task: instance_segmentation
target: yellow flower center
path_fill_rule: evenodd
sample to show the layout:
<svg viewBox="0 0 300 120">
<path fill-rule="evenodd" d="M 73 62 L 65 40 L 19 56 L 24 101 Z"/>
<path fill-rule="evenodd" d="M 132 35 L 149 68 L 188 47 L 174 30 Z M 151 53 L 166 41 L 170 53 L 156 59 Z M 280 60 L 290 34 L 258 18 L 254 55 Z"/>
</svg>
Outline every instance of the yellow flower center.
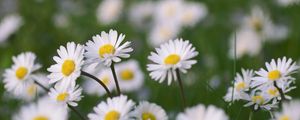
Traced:
<svg viewBox="0 0 300 120">
<path fill-rule="evenodd" d="M 289 116 L 285 115 L 284 115 L 280 117 L 279 120 L 291 120 Z"/>
<path fill-rule="evenodd" d="M 27 75 L 28 71 L 28 69 L 24 67 L 19 67 L 16 71 L 16 76 L 19 80 L 23 80 L 26 75 Z"/>
<path fill-rule="evenodd" d="M 276 88 L 274 89 L 268 89 L 267 93 L 270 95 L 275 96 L 277 95 L 278 91 Z"/>
<path fill-rule="evenodd" d="M 264 102 L 264 98 L 260 95 L 256 95 L 258 96 L 253 96 L 252 99 L 252 101 L 256 103 L 263 104 Z"/>
<path fill-rule="evenodd" d="M 269 81 L 270 80 L 274 81 L 280 78 L 281 76 L 281 75 L 280 71 L 276 70 L 272 70 L 274 71 L 270 71 L 268 74 Z"/>
<path fill-rule="evenodd" d="M 42 116 L 38 116 L 34 118 L 32 119 L 34 120 L 49 120 L 48 117 Z"/>
<path fill-rule="evenodd" d="M 109 112 L 108 112 L 105 117 L 104 120 L 119 120 L 120 118 L 120 113 L 114 110 L 113 110 Z"/>
<path fill-rule="evenodd" d="M 258 32 L 260 32 L 261 31 L 263 27 L 262 22 L 261 20 L 257 18 L 253 18 L 251 22 L 252 25 L 254 29 Z"/>
<path fill-rule="evenodd" d="M 65 76 L 69 76 L 70 74 L 74 72 L 75 68 L 75 62 L 72 60 L 65 60 L 62 66 L 62 72 Z"/>
<path fill-rule="evenodd" d="M 164 61 L 165 64 L 169 65 L 173 65 L 177 64 L 180 60 L 181 59 L 179 55 L 175 54 L 170 54 L 172 55 L 167 56 Z"/>
<path fill-rule="evenodd" d="M 246 88 L 246 86 L 245 82 L 239 82 L 236 86 L 236 88 L 238 91 Z"/>
<path fill-rule="evenodd" d="M 134 78 L 134 74 L 132 70 L 128 69 L 122 71 L 121 70 L 120 75 L 123 80 L 129 81 L 127 80 L 132 80 Z"/>
<path fill-rule="evenodd" d="M 68 93 L 64 92 L 65 93 L 61 93 L 57 96 L 56 100 L 59 101 L 65 101 L 69 95 Z"/>
<path fill-rule="evenodd" d="M 108 76 L 104 76 L 106 77 L 102 77 L 102 80 L 100 77 L 100 79 L 105 85 L 109 85 L 110 80 Z"/>
<path fill-rule="evenodd" d="M 152 113 L 146 112 L 144 113 L 142 113 L 142 120 L 156 120 L 156 118 Z"/>
<path fill-rule="evenodd" d="M 113 54 L 115 51 L 114 45 L 113 47 L 111 44 L 107 44 L 102 46 L 99 48 L 99 49 L 98 53 L 101 58 L 103 58 L 105 54 Z"/>
<path fill-rule="evenodd" d="M 33 95 L 35 95 L 37 87 L 35 87 L 37 86 L 33 84 L 31 85 L 27 88 L 27 93 L 32 96 Z"/>
</svg>

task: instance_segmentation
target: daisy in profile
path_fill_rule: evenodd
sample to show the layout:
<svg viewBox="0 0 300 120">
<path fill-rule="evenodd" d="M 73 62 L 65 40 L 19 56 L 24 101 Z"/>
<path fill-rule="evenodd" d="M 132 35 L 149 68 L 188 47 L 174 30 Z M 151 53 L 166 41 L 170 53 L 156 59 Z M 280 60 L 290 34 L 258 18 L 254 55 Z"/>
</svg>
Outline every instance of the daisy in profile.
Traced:
<svg viewBox="0 0 300 120">
<path fill-rule="evenodd" d="M 282 110 L 281 112 L 277 112 L 273 115 L 275 115 L 275 120 L 299 120 L 300 118 L 300 113 L 299 115 L 300 109 L 300 102 L 299 100 L 295 100 L 287 103 L 283 103 Z"/>
<path fill-rule="evenodd" d="M 4 42 L 13 34 L 19 29 L 22 25 L 23 24 L 22 19 L 20 15 L 10 15 L 6 16 L 1 20 L 0 25 L 0 44 Z"/>
<path fill-rule="evenodd" d="M 109 90 L 112 91 L 115 89 L 114 83 L 114 79 L 110 70 L 106 68 L 99 71 L 95 72 L 95 76 L 104 83 Z M 106 92 L 104 88 L 103 87 L 99 88 L 99 84 L 98 84 L 94 81 L 89 79 L 92 79 L 90 78 L 85 78 L 90 80 L 85 80 L 83 86 L 85 92 L 91 95 L 104 96 L 102 95 L 106 94 Z"/>
<path fill-rule="evenodd" d="M 187 108 L 184 112 L 179 114 L 176 119 L 177 120 L 228 120 L 228 117 L 223 110 L 211 105 L 210 105 L 207 107 L 201 104 L 198 105 L 190 108 Z"/>
<path fill-rule="evenodd" d="M 168 120 L 168 117 L 164 109 L 161 107 L 153 103 L 148 103 L 150 102 L 142 101 L 144 102 L 140 102 L 138 106 L 135 109 L 135 110 L 131 112 L 131 115 L 132 117 L 137 119 L 138 120 Z"/>
<path fill-rule="evenodd" d="M 234 86 L 234 92 L 232 92 L 233 88 L 233 87 L 231 87 L 229 88 L 227 93 L 225 97 L 224 96 L 225 101 L 229 102 L 233 100 L 233 101 L 241 99 L 247 97 L 246 92 L 249 91 L 250 87 L 250 83 L 252 78 L 254 75 L 254 74 L 253 70 L 248 70 L 242 69 L 242 74 L 237 73 L 236 78 L 235 76 Z M 233 98 L 232 96 L 233 93 Z"/>
<path fill-rule="evenodd" d="M 124 4 L 123 0 L 103 0 L 99 5 L 96 12 L 96 16 L 99 22 L 100 23 L 106 25 L 111 24 L 117 21 L 121 14 L 122 13 L 123 5 Z"/>
<path fill-rule="evenodd" d="M 163 44 L 158 48 L 156 48 L 156 52 L 151 52 L 150 56 L 148 58 L 152 63 L 148 64 L 147 66 L 147 70 L 150 71 L 150 77 L 156 81 L 163 82 L 166 78 L 168 81 L 168 85 L 170 85 L 172 81 L 173 80 L 177 80 L 176 70 L 178 69 L 181 72 L 186 73 L 188 69 L 190 69 L 192 65 L 196 63 L 197 61 L 191 59 L 198 55 L 198 53 L 192 45 L 188 40 L 177 39 L 175 40 L 171 40 L 167 43 Z"/>
<path fill-rule="evenodd" d="M 75 80 L 80 76 L 81 72 L 81 68 L 84 62 L 83 59 L 83 54 L 84 50 L 82 45 L 78 44 L 77 46 L 74 42 L 71 42 L 67 43 L 66 47 L 62 46 L 57 50 L 58 56 L 54 56 L 53 59 L 56 63 L 56 64 L 50 66 L 47 70 L 52 73 L 49 74 L 48 77 L 50 79 L 49 83 L 51 84 L 52 83 L 58 82 L 62 85 L 67 86 L 71 84 L 75 84 Z"/>
<path fill-rule="evenodd" d="M 82 87 L 81 89 L 78 85 L 72 84 L 71 85 L 67 87 L 56 84 L 54 87 L 55 88 L 51 88 L 49 93 L 48 93 L 51 99 L 56 102 L 61 103 L 65 104 L 64 105 L 68 104 L 72 106 L 76 106 L 78 105 L 77 102 L 79 102 L 81 100 L 82 96 L 81 97 L 82 91 Z"/>
<path fill-rule="evenodd" d="M 121 63 L 116 66 L 116 70 L 119 80 L 121 90 L 125 92 L 129 92 L 137 90 L 141 88 L 144 82 L 144 75 L 139 66 L 138 61 L 134 60 L 130 60 L 123 63 Z"/>
<path fill-rule="evenodd" d="M 91 120 L 128 120 L 130 116 L 129 113 L 135 104 L 132 100 L 128 100 L 127 96 L 121 95 L 120 96 L 112 98 L 108 98 L 105 103 L 105 101 L 101 102 L 98 106 L 94 108 L 94 112 L 96 113 L 92 113 L 88 114 L 88 118 Z"/>
<path fill-rule="evenodd" d="M 33 83 L 34 82 L 33 80 L 34 72 L 36 72 L 41 66 L 35 62 L 36 57 L 34 53 L 30 52 L 25 52 L 13 57 L 13 65 L 9 68 L 4 71 L 4 81 L 3 79 L 5 89 L 9 92 L 10 92 L 16 95 L 20 95 L 26 89 L 28 85 Z"/>
<path fill-rule="evenodd" d="M 208 11 L 205 5 L 197 2 L 186 2 L 183 6 L 183 11 L 181 17 L 181 19 L 182 25 L 191 27 L 195 26 L 195 24 L 203 19 L 207 16 L 208 12 Z"/>
<path fill-rule="evenodd" d="M 120 44 L 124 41 L 125 35 L 121 34 L 120 33 L 119 37 L 117 31 L 113 30 L 110 30 L 109 33 L 102 31 L 100 35 L 93 36 L 93 40 L 87 41 L 85 49 L 88 51 L 84 54 L 87 59 L 87 63 L 102 63 L 106 66 L 108 67 L 111 66 L 112 62 L 114 62 L 116 63 L 121 61 L 121 58 L 126 58 L 130 57 L 130 54 L 128 54 L 134 50 L 130 47 L 131 42 L 125 42 L 124 44 Z"/>
<path fill-rule="evenodd" d="M 13 120 L 67 120 L 68 116 L 68 113 L 66 108 L 59 105 L 50 100 L 48 97 L 42 97 L 44 98 L 40 98 L 37 103 L 34 103 L 21 107 L 20 111 L 13 117 Z"/>
<path fill-rule="evenodd" d="M 242 58 L 243 56 L 247 55 L 251 57 L 255 56 L 259 54 L 262 48 L 262 45 L 261 38 L 252 30 L 244 28 L 241 28 L 237 30 L 236 33 L 232 34 L 230 38 L 230 45 L 229 56 L 230 58 L 235 59 L 235 57 L 238 59 Z"/>
<path fill-rule="evenodd" d="M 266 70 L 262 68 L 258 71 L 255 73 L 259 76 L 252 78 L 253 82 L 252 86 L 255 87 L 255 86 L 264 87 L 264 86 L 276 83 L 281 89 L 285 84 L 286 86 L 288 82 L 294 80 L 291 74 L 296 73 L 299 68 L 299 66 L 297 66 L 295 62 L 293 62 L 290 58 L 288 59 L 285 57 L 281 58 L 277 58 L 277 63 L 273 58 L 270 63 L 266 62 L 265 64 L 267 69 Z"/>
</svg>

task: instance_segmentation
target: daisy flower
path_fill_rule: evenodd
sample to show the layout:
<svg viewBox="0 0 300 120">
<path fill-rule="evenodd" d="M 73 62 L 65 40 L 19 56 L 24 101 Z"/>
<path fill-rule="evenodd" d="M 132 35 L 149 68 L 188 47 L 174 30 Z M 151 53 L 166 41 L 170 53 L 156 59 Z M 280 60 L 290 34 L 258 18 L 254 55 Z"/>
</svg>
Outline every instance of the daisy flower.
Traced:
<svg viewBox="0 0 300 120">
<path fill-rule="evenodd" d="M 120 85 L 121 90 L 125 92 L 130 92 L 136 90 L 137 90 L 142 87 L 142 86 L 144 82 L 144 75 L 141 70 L 139 66 L 137 61 L 135 60 L 129 60 L 129 61 L 122 63 L 118 64 L 116 67 L 116 71 Z"/>
<path fill-rule="evenodd" d="M 20 94 L 14 95 L 16 98 L 22 99 L 28 101 L 30 101 L 37 97 L 37 95 L 41 93 L 45 93 L 46 91 L 35 83 L 33 82 L 31 82 L 25 85 L 24 90 L 21 91 Z M 49 80 L 46 76 L 45 74 L 36 74 L 32 76 L 33 80 L 34 80 L 44 86 L 47 87 L 49 86 L 48 82 Z"/>
<path fill-rule="evenodd" d="M 129 58 L 130 56 L 129 52 L 131 52 L 134 50 L 130 47 L 131 42 L 126 42 L 123 44 L 121 44 L 125 37 L 125 35 L 121 34 L 120 33 L 119 37 L 117 31 L 113 30 L 110 30 L 109 33 L 102 31 L 100 35 L 93 36 L 93 40 L 88 41 L 85 48 L 87 51 L 85 54 L 86 59 L 87 57 L 87 63 L 102 63 L 106 66 L 108 67 L 111 66 L 112 62 L 116 62 L 116 63 L 121 61 L 121 58 Z"/>
<path fill-rule="evenodd" d="M 135 103 L 131 100 L 129 100 L 128 101 L 127 96 L 121 95 L 120 96 L 112 98 L 108 98 L 105 103 L 105 101 L 101 102 L 98 106 L 94 108 L 94 112 L 96 113 L 92 113 L 88 114 L 89 119 L 92 120 L 128 120 L 130 116 L 129 113 L 130 111 L 133 107 Z"/>
<path fill-rule="evenodd" d="M 10 16 L 5 16 L 2 20 L 0 24 L 0 43 L 4 42 L 5 41 L 14 33 L 20 28 L 22 24 L 22 20 L 21 16 L 17 15 L 8 15 Z"/>
<path fill-rule="evenodd" d="M 195 24 L 203 19 L 208 13 L 208 11 L 205 5 L 202 4 L 197 2 L 187 2 L 184 4 L 183 11 L 181 17 L 181 21 L 183 25 L 192 27 L 196 25 Z"/>
<path fill-rule="evenodd" d="M 72 106 L 76 106 L 78 105 L 77 102 L 79 102 L 81 100 L 82 96 L 81 97 L 82 92 L 82 88 L 81 88 L 77 85 L 73 84 L 67 87 L 61 86 L 57 84 L 53 87 L 55 88 L 51 88 L 49 93 L 48 93 L 51 99 L 59 103 L 68 104 Z"/>
<path fill-rule="evenodd" d="M 154 17 L 155 22 L 160 23 L 160 22 L 171 21 L 177 21 L 179 22 L 181 18 L 181 14 L 183 10 L 183 6 L 184 2 L 183 0 L 162 0 L 164 1 L 159 1 L 156 7 Z"/>
<path fill-rule="evenodd" d="M 52 73 L 49 74 L 48 77 L 50 79 L 49 83 L 51 84 L 57 82 L 58 82 L 62 85 L 67 86 L 71 84 L 75 84 L 75 80 L 80 76 L 81 72 L 81 68 L 84 62 L 83 59 L 83 54 L 84 50 L 82 45 L 78 44 L 77 46 L 74 42 L 71 42 L 67 43 L 66 47 L 62 46 L 57 50 L 58 56 L 54 56 L 53 59 L 56 63 L 56 64 L 50 66 L 47 70 Z"/>
<path fill-rule="evenodd" d="M 101 80 L 111 92 L 113 90 L 115 89 L 114 80 L 111 72 L 110 69 L 105 68 L 105 69 L 98 71 L 100 72 L 95 72 L 95 76 Z M 102 95 L 106 94 L 106 92 L 104 88 L 102 87 L 99 88 L 99 84 L 97 83 L 93 80 L 90 79 L 92 78 L 85 78 L 89 80 L 85 80 L 84 84 L 83 85 L 84 90 L 89 94 L 92 95 L 104 96 Z"/>
<path fill-rule="evenodd" d="M 282 99 L 280 94 L 277 88 L 275 87 L 273 87 L 275 86 L 271 84 L 269 85 L 268 85 L 259 89 L 261 91 L 263 91 L 263 94 L 266 94 L 264 95 L 271 99 L 273 99 L 273 103 L 275 103 Z M 291 96 L 286 95 L 287 93 L 296 88 L 296 86 L 284 85 L 283 84 L 283 88 L 281 88 L 285 98 L 290 100 L 291 98 L 292 100 Z"/>
<path fill-rule="evenodd" d="M 295 5 L 299 5 L 300 1 L 300 0 L 277 0 L 277 4 L 283 7 L 287 7 Z"/>
<path fill-rule="evenodd" d="M 52 101 L 47 97 L 42 97 L 44 98 L 39 99 L 37 103 L 33 103 L 22 107 L 19 112 L 13 118 L 13 120 L 67 120 L 68 116 L 68 114 L 67 109 L 57 104 Z"/>
<path fill-rule="evenodd" d="M 99 23 L 106 25 L 116 22 L 120 16 L 122 12 L 124 2 L 122 1 L 124 0 L 103 0 L 99 5 L 96 12 L 97 20 L 98 18 Z"/>
<path fill-rule="evenodd" d="M 161 23 L 155 23 L 153 28 L 151 28 L 151 31 L 150 31 L 148 40 L 149 44 L 155 47 L 163 43 L 165 43 L 169 40 L 174 38 L 179 34 L 180 30 L 180 28 L 179 23 L 175 22 L 165 22 Z"/>
<path fill-rule="evenodd" d="M 271 99 L 269 96 L 267 96 L 261 92 L 259 91 L 252 91 L 252 92 L 249 96 L 244 99 L 245 100 L 249 102 L 243 106 L 245 107 L 254 106 L 254 110 L 258 110 L 256 109 L 260 108 L 267 110 L 270 110 L 271 108 L 275 108 L 277 104 L 278 103 L 270 103 Z"/>
<path fill-rule="evenodd" d="M 175 40 L 171 40 L 167 43 L 163 44 L 158 48 L 156 48 L 156 52 L 151 52 L 150 56 L 147 58 L 153 62 L 153 63 L 147 65 L 147 70 L 150 71 L 150 77 L 156 81 L 162 82 L 166 79 L 168 79 L 168 85 L 170 85 L 172 81 L 173 80 L 177 80 L 176 72 L 176 68 L 177 69 L 185 74 L 189 68 L 190 69 L 192 65 L 196 63 L 197 61 L 191 59 L 198 55 L 198 53 L 192 45 L 188 40 L 177 39 Z"/>
<path fill-rule="evenodd" d="M 262 87 L 266 85 L 273 84 L 275 81 L 278 85 L 278 87 L 283 88 L 287 83 L 288 82 L 294 80 L 294 78 L 290 75 L 294 73 L 299 69 L 299 65 L 298 67 L 295 62 L 293 63 L 292 59 L 288 59 L 285 57 L 281 58 L 283 59 L 278 58 L 277 60 L 277 64 L 273 58 L 272 61 L 270 63 L 266 62 L 265 64 L 267 69 L 266 70 L 262 68 L 258 71 L 255 73 L 259 76 L 252 78 L 253 82 L 252 86 L 254 87 L 258 86 Z"/>
<path fill-rule="evenodd" d="M 13 56 L 13 58 L 12 59 L 14 64 L 13 64 L 11 68 L 6 69 L 4 72 L 4 81 L 3 79 L 5 89 L 8 91 L 14 93 L 12 94 L 18 95 L 22 93 L 26 88 L 28 85 L 33 83 L 33 76 L 34 76 L 33 72 L 37 71 L 41 66 L 40 65 L 35 63 L 35 61 L 36 57 L 34 53 L 30 52 L 24 52 L 26 53 L 22 53 L 17 56 Z"/>
<path fill-rule="evenodd" d="M 179 113 L 176 119 L 177 120 L 228 120 L 228 117 L 223 110 L 211 105 L 210 105 L 207 107 L 201 104 L 198 105 L 190 108 L 184 109 L 186 110 L 182 113 Z"/>
<path fill-rule="evenodd" d="M 144 102 L 140 102 L 138 106 L 136 107 L 134 111 L 131 112 L 131 116 L 137 119 L 138 120 L 168 120 L 168 117 L 164 109 L 161 107 L 153 103 L 148 103 L 150 102 L 142 101 Z"/>
<path fill-rule="evenodd" d="M 153 1 L 143 1 L 136 3 L 133 5 L 131 7 L 129 11 L 129 20 L 131 21 L 132 25 L 136 26 L 136 27 L 140 28 L 149 27 L 146 25 L 149 25 L 149 22 L 148 18 L 149 20 L 152 15 L 153 15 L 154 11 L 155 5 Z"/>
<path fill-rule="evenodd" d="M 261 38 L 252 30 L 244 28 L 241 28 L 237 30 L 236 33 L 231 35 L 230 42 L 230 46 L 229 57 L 233 59 L 235 59 L 235 54 L 236 52 L 236 57 L 237 59 L 241 58 L 245 55 L 248 55 L 252 57 L 258 55 L 260 52 L 262 48 L 262 45 Z M 236 42 L 235 40 L 236 38 Z"/>
<path fill-rule="evenodd" d="M 275 115 L 275 120 L 299 120 L 300 118 L 300 113 L 299 115 L 300 109 L 300 102 L 299 100 L 295 100 L 287 103 L 283 103 L 282 107 L 282 111 L 280 112 L 276 112 Z"/>
<path fill-rule="evenodd" d="M 258 6 L 254 6 L 251 10 L 251 14 L 250 15 L 245 17 L 243 23 L 242 27 L 248 28 L 254 31 L 260 36 L 262 40 L 268 40 L 277 41 L 287 37 L 288 33 L 288 29 L 285 26 L 281 25 L 277 25 L 272 22 L 268 14 L 259 7 Z"/>
</svg>

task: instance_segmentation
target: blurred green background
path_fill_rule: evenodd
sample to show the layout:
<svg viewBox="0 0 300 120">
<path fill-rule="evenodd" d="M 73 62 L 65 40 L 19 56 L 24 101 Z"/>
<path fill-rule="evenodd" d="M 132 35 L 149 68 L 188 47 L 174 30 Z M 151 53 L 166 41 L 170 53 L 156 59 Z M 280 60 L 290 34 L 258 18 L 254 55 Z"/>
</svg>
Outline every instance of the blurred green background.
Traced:
<svg viewBox="0 0 300 120">
<path fill-rule="evenodd" d="M 270 0 L 198 0 L 207 6 L 210 14 L 200 23 L 196 27 L 183 30 L 178 36 L 191 41 L 200 54 L 195 58 L 199 61 L 188 73 L 183 75 L 184 84 L 187 101 L 188 106 L 193 106 L 200 103 L 205 104 L 212 104 L 224 109 L 232 120 L 241 120 L 248 119 L 250 108 L 243 107 L 244 102 L 235 102 L 232 106 L 228 106 L 222 99 L 231 83 L 235 74 L 234 71 L 239 72 L 241 68 L 246 68 L 257 69 L 264 66 L 264 62 L 267 62 L 274 58 L 286 56 L 298 61 L 300 57 L 300 9 L 299 5 L 287 7 L 279 7 L 274 1 Z M 170 118 L 174 118 L 181 109 L 181 102 L 180 95 L 177 83 L 173 82 L 171 86 L 151 80 L 146 69 L 147 57 L 153 48 L 146 43 L 147 33 L 141 32 L 133 27 L 126 18 L 130 4 L 140 0 L 131 0 L 125 1 L 125 5 L 123 13 L 119 21 L 114 24 L 105 26 L 98 23 L 95 14 L 98 4 L 102 1 L 96 0 L 0 0 L 0 19 L 6 15 L 12 13 L 17 13 L 21 15 L 24 23 L 18 31 L 7 39 L 8 40 L 0 45 L 0 69 L 3 73 L 3 69 L 11 67 L 12 62 L 11 57 L 25 51 L 32 51 L 38 56 L 38 60 L 43 66 L 42 71 L 46 72 L 46 68 L 53 64 L 52 56 L 56 55 L 56 49 L 61 45 L 65 45 L 68 41 L 72 41 L 83 44 L 93 36 L 102 31 L 107 31 L 110 29 L 114 29 L 126 35 L 126 40 L 133 41 L 134 52 L 131 57 L 139 61 L 145 75 L 145 84 L 143 89 L 149 91 L 148 101 L 157 103 L 162 106 L 168 113 Z M 246 56 L 238 60 L 234 61 L 228 57 L 229 45 L 229 38 L 236 29 L 236 24 L 232 23 L 233 13 L 240 11 L 248 13 L 253 5 L 260 5 L 268 10 L 273 21 L 284 21 L 289 28 L 290 32 L 286 40 L 276 43 L 265 43 L 260 55 L 253 57 Z M 5 92 L 3 82 L 0 82 L 0 120 L 9 120 L 25 102 L 6 98 L 8 96 Z M 79 103 L 78 109 L 85 115 L 93 111 L 91 109 L 106 97 L 85 96 Z M 63 28 L 55 26 L 54 17 L 58 13 L 63 13 L 68 17 L 69 25 Z M 265 111 L 259 111 L 254 113 L 254 119 L 269 119 L 269 113 Z M 300 89 L 295 89 L 289 94 L 294 98 L 300 98 Z M 126 95 L 137 102 L 141 97 L 134 92 Z M 219 86 L 211 88 L 208 85 L 219 81 Z M 70 118 L 75 120 L 77 116 L 72 113 Z M 297 82 L 297 86 L 300 87 L 300 82 Z M 234 68 L 234 62 L 236 62 L 236 68 Z M 298 80 L 300 75 L 296 74 Z"/>
</svg>

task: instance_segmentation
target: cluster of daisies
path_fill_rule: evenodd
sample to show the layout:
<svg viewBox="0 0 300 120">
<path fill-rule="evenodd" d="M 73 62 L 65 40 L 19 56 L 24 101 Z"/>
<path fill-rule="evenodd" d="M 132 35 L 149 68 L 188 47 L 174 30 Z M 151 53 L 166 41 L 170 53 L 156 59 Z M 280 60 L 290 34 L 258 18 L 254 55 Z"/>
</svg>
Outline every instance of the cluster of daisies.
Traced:
<svg viewBox="0 0 300 120">
<path fill-rule="evenodd" d="M 289 34 L 288 27 L 284 25 L 275 23 L 272 21 L 269 14 L 259 6 L 253 6 L 249 15 L 239 16 L 238 15 L 239 19 L 238 20 L 239 25 L 237 29 L 232 35 L 230 39 L 231 41 L 230 43 L 231 49 L 229 52 L 231 58 L 235 58 L 235 57 L 239 59 L 245 55 L 254 56 L 258 55 L 261 51 L 263 46 L 263 43 L 266 42 L 275 43 L 285 39 L 288 35 Z"/>
<path fill-rule="evenodd" d="M 174 39 L 179 35 L 182 28 L 188 28 L 193 27 L 207 16 L 208 12 L 207 7 L 203 4 L 198 2 L 194 2 L 181 0 L 174 0 L 152 1 L 140 1 L 131 5 L 128 11 L 128 15 L 122 11 L 125 11 L 124 4 L 124 0 L 105 0 L 100 3 L 96 12 L 99 23 L 105 25 L 109 25 L 117 22 L 120 17 L 127 17 L 134 27 L 139 29 L 137 30 L 143 30 L 147 31 L 148 35 L 149 44 L 156 47 L 170 39 Z M 124 14 L 126 16 L 120 16 Z"/>
<path fill-rule="evenodd" d="M 55 63 L 46 70 L 51 73 L 47 75 L 37 72 L 42 67 L 36 61 L 36 57 L 34 53 L 28 52 L 22 53 L 13 58 L 14 63 L 11 68 L 5 70 L 3 82 L 7 91 L 18 98 L 22 98 L 26 97 L 29 100 L 38 99 L 21 108 L 19 112 L 12 118 L 16 120 L 64 120 L 68 118 L 68 108 L 76 113 L 81 119 L 85 119 L 85 115 L 81 115 L 75 108 L 83 97 L 83 90 L 86 90 L 87 93 L 101 96 L 105 94 L 109 96 L 106 101 L 101 101 L 87 117 L 91 120 L 161 120 L 168 120 L 167 114 L 163 108 L 156 104 L 145 101 L 141 101 L 137 105 L 125 95 L 120 94 L 139 90 L 143 86 L 144 80 L 144 76 L 137 60 L 128 60 L 121 63 L 122 59 L 131 57 L 129 53 L 133 51 L 131 47 L 131 42 L 124 41 L 125 35 L 119 34 L 114 30 L 110 30 L 108 33 L 103 31 L 98 35 L 94 36 L 84 45 L 76 44 L 72 42 L 67 43 L 66 46 L 60 46 L 57 52 L 57 56 L 52 57 Z M 147 69 L 150 73 L 152 79 L 161 83 L 166 80 L 169 86 L 174 81 L 181 82 L 180 73 L 185 73 L 197 62 L 194 58 L 199 54 L 188 40 L 178 39 L 174 39 L 162 44 L 151 53 L 148 58 L 151 62 L 147 65 Z M 214 118 L 213 120 L 227 120 L 228 118 L 223 110 L 211 105 L 207 107 L 201 104 L 187 109 L 183 112 L 178 114 L 176 120 L 193 120 L 196 118 L 199 120 L 206 120 Z M 84 76 L 83 89 L 78 82 L 80 76 Z M 36 93 L 49 93 L 45 95 L 39 95 Z M 113 90 L 117 90 L 117 94 L 112 93 Z"/>
<path fill-rule="evenodd" d="M 299 68 L 296 64 L 292 59 L 288 59 L 285 57 L 276 60 L 272 59 L 270 63 L 266 62 L 266 69 L 262 68 L 260 70 L 256 71 L 251 70 L 247 69 L 247 70 L 243 69 L 241 74 L 237 73 L 234 82 L 233 87 L 229 88 L 227 93 L 224 97 L 225 101 L 232 102 L 238 100 L 246 101 L 245 107 L 252 107 L 253 110 L 257 110 L 261 109 L 270 111 L 280 107 L 279 103 L 285 102 L 292 99 L 292 97 L 287 95 L 290 91 L 296 88 L 295 83 L 295 79 L 291 74 L 296 73 Z M 285 116 L 291 118 L 294 115 L 292 110 L 290 111 L 284 107 L 284 111 L 289 111 L 289 114 Z M 286 119 L 289 120 L 297 120 L 295 119 Z M 298 114 L 298 120 L 300 116 Z M 282 117 L 281 115 L 276 117 Z"/>
</svg>

